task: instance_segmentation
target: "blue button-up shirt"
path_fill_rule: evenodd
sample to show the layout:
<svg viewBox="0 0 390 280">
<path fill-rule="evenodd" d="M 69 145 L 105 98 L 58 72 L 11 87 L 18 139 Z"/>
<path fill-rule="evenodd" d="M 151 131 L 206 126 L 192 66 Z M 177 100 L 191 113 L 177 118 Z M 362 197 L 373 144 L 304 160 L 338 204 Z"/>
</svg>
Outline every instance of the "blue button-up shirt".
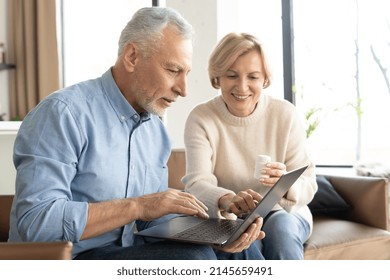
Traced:
<svg viewBox="0 0 390 280">
<path fill-rule="evenodd" d="M 172 147 L 164 124 L 157 116 L 145 113 L 139 115 L 126 100 L 117 87 L 110 69 L 102 77 L 77 84 L 52 94 L 44 100 L 25 117 L 16 138 L 14 148 L 14 163 L 17 170 L 15 201 L 11 209 L 10 241 L 45 241 L 66 240 L 74 242 L 74 256 L 85 250 L 110 244 L 117 244 L 130 247 L 134 241 L 134 222 L 97 237 L 79 241 L 87 222 L 88 202 L 94 202 L 138 196 L 166 190 L 168 177 L 167 162 Z"/>
</svg>

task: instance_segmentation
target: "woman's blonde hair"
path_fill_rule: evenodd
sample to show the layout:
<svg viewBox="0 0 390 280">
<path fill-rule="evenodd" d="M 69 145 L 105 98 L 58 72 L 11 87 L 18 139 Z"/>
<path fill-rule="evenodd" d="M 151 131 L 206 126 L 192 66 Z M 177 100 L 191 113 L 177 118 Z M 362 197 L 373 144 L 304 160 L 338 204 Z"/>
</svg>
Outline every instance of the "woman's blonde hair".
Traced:
<svg viewBox="0 0 390 280">
<path fill-rule="evenodd" d="M 263 49 L 257 38 L 252 35 L 245 33 L 230 33 L 223 37 L 220 41 L 216 46 L 212 52 L 209 58 L 208 71 L 211 84 L 214 88 L 219 89 L 220 87 L 219 83 L 218 78 L 223 75 L 236 60 L 239 56 L 243 55 L 252 50 L 257 50 L 260 55 L 263 66 L 264 76 L 264 83 L 263 88 L 267 88 L 271 83 L 271 75 L 269 67 L 265 58 L 264 50 Z"/>
</svg>

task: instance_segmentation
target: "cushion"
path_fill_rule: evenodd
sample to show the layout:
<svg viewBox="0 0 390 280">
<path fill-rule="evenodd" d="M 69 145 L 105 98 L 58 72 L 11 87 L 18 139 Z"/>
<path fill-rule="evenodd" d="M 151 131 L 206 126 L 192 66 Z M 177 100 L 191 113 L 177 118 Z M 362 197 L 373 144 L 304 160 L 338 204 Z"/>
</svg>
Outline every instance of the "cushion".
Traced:
<svg viewBox="0 0 390 280">
<path fill-rule="evenodd" d="M 317 175 L 318 190 L 314 196 L 313 200 L 307 205 L 311 211 L 313 215 L 330 215 L 339 213 L 340 211 L 344 211 L 350 208 L 350 206 L 336 191 L 331 183 L 326 177 L 321 175 Z"/>
<path fill-rule="evenodd" d="M 388 260 L 390 256 L 390 232 L 385 230 L 363 224 L 327 216 L 316 217 L 312 234 L 305 244 L 305 260 L 364 260 Z"/>
</svg>

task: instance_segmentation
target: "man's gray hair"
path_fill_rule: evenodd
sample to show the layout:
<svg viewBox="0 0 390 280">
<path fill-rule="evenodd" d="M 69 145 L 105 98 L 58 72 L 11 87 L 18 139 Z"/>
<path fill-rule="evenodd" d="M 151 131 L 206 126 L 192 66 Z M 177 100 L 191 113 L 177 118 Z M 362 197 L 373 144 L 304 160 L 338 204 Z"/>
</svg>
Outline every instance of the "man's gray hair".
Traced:
<svg viewBox="0 0 390 280">
<path fill-rule="evenodd" d="M 118 56 L 121 55 L 126 45 L 131 42 L 136 44 L 142 52 L 144 57 L 148 56 L 158 49 L 159 45 L 159 41 L 163 35 L 162 32 L 167 25 L 172 25 L 176 27 L 179 35 L 183 36 L 184 39 L 193 39 L 194 32 L 192 26 L 175 10 L 171 8 L 153 7 L 145 7 L 147 8 L 142 8 L 136 12 L 123 30 L 119 40 Z"/>
</svg>

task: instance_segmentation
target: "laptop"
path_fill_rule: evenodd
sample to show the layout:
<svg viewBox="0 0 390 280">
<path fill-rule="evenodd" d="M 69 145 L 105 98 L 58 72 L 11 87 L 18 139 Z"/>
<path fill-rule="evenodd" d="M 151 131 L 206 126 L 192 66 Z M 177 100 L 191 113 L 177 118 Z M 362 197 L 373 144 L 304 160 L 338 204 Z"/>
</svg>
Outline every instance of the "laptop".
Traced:
<svg viewBox="0 0 390 280">
<path fill-rule="evenodd" d="M 281 176 L 274 186 L 269 190 L 255 208 L 247 215 L 245 219 L 230 220 L 224 219 L 209 219 L 205 220 L 194 216 L 179 216 L 167 221 L 136 233 L 138 236 L 157 238 L 185 242 L 205 244 L 216 246 L 223 247 L 233 242 L 241 236 L 254 221 L 257 217 L 265 217 L 287 192 L 288 190 L 306 169 L 309 166 L 305 166 L 291 171 Z"/>
</svg>

